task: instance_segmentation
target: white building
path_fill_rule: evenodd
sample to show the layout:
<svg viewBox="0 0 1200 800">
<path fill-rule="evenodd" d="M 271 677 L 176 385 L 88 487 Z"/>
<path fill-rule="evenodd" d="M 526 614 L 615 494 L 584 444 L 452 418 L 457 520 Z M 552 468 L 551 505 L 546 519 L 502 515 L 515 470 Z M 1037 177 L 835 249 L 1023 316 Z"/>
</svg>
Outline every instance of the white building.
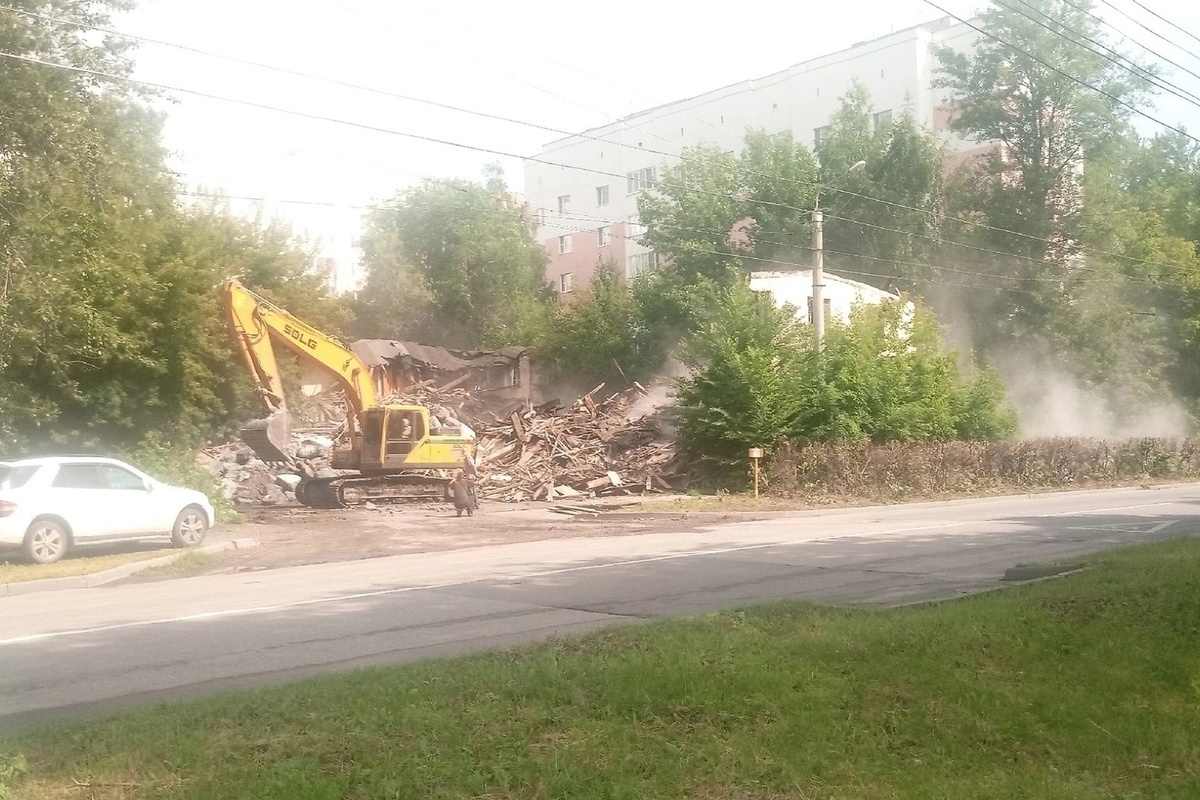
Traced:
<svg viewBox="0 0 1200 800">
<path fill-rule="evenodd" d="M 789 305 L 797 309 L 797 317 L 810 324 L 813 322 L 813 287 L 811 270 L 753 272 L 750 276 L 750 289 L 757 292 L 770 292 L 777 308 Z M 844 323 L 849 323 L 852 309 L 859 304 L 880 305 L 884 303 L 902 301 L 902 296 L 857 281 L 841 277 L 827 271 L 823 272 L 823 302 L 826 320 L 838 320 Z M 908 324 L 915 312 L 915 307 L 911 301 L 905 301 L 904 322 Z"/>
<path fill-rule="evenodd" d="M 932 88 L 937 69 L 936 46 L 969 52 L 978 34 L 967 26 L 947 18 L 855 45 L 847 50 L 806 61 L 778 73 L 720 88 L 708 93 L 636 113 L 613 124 L 551 142 L 525 164 L 525 192 L 539 223 L 537 236 L 551 256 L 546 279 L 563 294 L 588 285 L 599 260 L 612 261 L 628 279 L 657 266 L 657 255 L 632 241 L 642 232 L 637 225 L 637 192 L 654 185 L 660 171 L 679 163 L 681 150 L 706 142 L 731 152 L 740 151 L 747 129 L 764 129 L 768 134 L 791 130 L 796 140 L 815 146 L 856 78 L 868 88 L 878 123 L 884 123 L 908 109 L 925 128 L 944 133 L 953 151 L 975 150 L 979 146 L 949 137 L 950 107 L 942 101 L 945 91 Z"/>
</svg>

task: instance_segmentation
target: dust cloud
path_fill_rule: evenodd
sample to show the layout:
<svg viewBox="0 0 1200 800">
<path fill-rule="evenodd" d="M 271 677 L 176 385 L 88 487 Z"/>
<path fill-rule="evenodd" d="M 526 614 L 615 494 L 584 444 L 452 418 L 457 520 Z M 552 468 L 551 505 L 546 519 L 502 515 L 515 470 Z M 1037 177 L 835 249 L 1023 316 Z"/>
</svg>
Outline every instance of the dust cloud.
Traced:
<svg viewBox="0 0 1200 800">
<path fill-rule="evenodd" d="M 633 419 L 653 414 L 673 403 L 674 399 L 673 389 L 677 379 L 690 376 L 691 370 L 672 356 L 654 378 L 644 384 L 647 393 L 639 397 L 629 408 L 627 412 L 628 418 Z"/>
<path fill-rule="evenodd" d="M 1009 401 L 1018 413 L 1021 436 L 1028 437 L 1073 436 L 1116 440 L 1145 437 L 1173 438 L 1192 435 L 1195 430 L 1194 422 L 1180 404 L 1168 399 L 1150 400 L 1102 386 L 1088 387 L 1073 377 L 1043 366 L 1019 365 L 1011 361 L 999 366 L 1001 376 L 1009 390 Z"/>
</svg>

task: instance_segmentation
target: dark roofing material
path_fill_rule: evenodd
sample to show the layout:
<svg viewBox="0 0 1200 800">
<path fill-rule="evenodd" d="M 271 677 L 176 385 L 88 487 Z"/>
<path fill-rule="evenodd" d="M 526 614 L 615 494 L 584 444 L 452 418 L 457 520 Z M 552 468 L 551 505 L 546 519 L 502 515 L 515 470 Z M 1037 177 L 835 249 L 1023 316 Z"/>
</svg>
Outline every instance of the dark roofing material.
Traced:
<svg viewBox="0 0 1200 800">
<path fill-rule="evenodd" d="M 528 350 L 524 347 L 508 347 L 495 351 L 462 351 L 411 342 L 377 339 L 366 339 L 353 342 L 351 349 L 369 367 L 386 366 L 398 361 L 446 372 L 457 372 L 470 369 L 482 369 L 509 366 Z"/>
</svg>

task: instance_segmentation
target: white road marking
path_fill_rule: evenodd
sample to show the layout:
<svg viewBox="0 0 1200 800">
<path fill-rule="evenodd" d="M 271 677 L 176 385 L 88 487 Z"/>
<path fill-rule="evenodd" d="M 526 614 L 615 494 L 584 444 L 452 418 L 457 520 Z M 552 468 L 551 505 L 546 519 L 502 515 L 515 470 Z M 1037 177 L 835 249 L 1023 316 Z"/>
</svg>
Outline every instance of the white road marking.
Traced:
<svg viewBox="0 0 1200 800">
<path fill-rule="evenodd" d="M 0 639 L 0 647 L 74 636 L 158 625 L 191 622 L 268 613 L 297 608 L 452 587 L 485 580 L 506 581 L 522 580 L 576 572 L 605 569 L 696 557 L 790 546 L 817 541 L 821 538 L 807 537 L 793 540 L 718 548 L 657 556 L 514 574 L 418 585 L 295 601 L 287 603 L 214 611 L 161 619 L 121 623 Z M 970 524 L 966 521 L 894 529 L 867 533 L 839 535 L 833 538 L 845 538 L 886 535 L 919 531 L 944 529 Z"/>
<path fill-rule="evenodd" d="M 1117 511 L 1173 505 L 1178 504 L 1175 502 L 1161 502 L 1156 503 L 1132 505 L 1113 507 L 1080 510 L 1076 511 L 1060 512 L 1049 514 L 1036 515 L 1039 518 L 1047 518 L 1078 515 L 1082 515 L 1113 511 Z"/>
<path fill-rule="evenodd" d="M 1167 520 L 1156 524 L 1152 523 L 1123 523 L 1108 525 L 1082 526 L 1071 527 L 1067 530 L 1089 530 L 1143 534 L 1154 534 L 1179 521 L 1177 520 Z"/>
</svg>

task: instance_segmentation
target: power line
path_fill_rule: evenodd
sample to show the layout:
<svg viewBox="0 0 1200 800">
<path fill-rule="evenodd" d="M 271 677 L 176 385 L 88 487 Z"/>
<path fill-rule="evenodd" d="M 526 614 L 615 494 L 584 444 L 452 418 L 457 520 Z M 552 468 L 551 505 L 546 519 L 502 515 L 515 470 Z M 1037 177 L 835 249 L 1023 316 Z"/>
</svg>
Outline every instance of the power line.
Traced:
<svg viewBox="0 0 1200 800">
<path fill-rule="evenodd" d="M 0 52 L 0 56 L 47 66 L 167 91 L 174 91 L 214 100 L 242 105 L 249 107 L 276 112 L 313 120 L 345 125 L 358 128 L 461 149 L 465 149 L 509 158 L 522 159 L 532 162 L 621 179 L 627 177 L 623 174 L 610 172 L 551 161 L 532 156 L 524 157 L 514 153 L 457 142 L 429 136 L 371 125 L 364 123 L 279 107 L 260 102 L 227 97 L 197 90 L 183 88 L 75 66 L 57 63 L 10 53 Z M 935 217 L 936 212 L 835 187 L 822 184 L 816 181 L 806 181 L 750 171 L 750 174 L 805 186 L 810 186 L 852 197 L 858 198 Z M 945 219 L 1046 244 L 1055 244 L 1049 240 L 1029 234 L 989 225 L 970 219 L 946 216 Z M 1164 265 L 1120 254 L 1088 249 L 1084 251 L 1097 255 L 1104 255 L 1133 263 L 1159 267 Z M 352 86 L 369 91 L 374 90 L 345 82 L 314 76 L 245 60 L 233 58 L 233 60 L 266 68 L 283 71 Z M 757 201 L 763 205 L 806 214 L 810 209 L 797 207 L 786 204 L 767 201 Z M 90 28 L 102 31 L 106 30 L 74 21 L 58 19 L 35 14 L 30 15 L 78 27 Z M 621 145 L 633 149 L 678 159 L 674 154 L 633 145 Z M 1059 266 L 1052 262 L 1032 257 L 989 251 L 999 255 L 1026 259 L 1054 266 Z M 460 112 L 485 116 L 495 116 L 451 106 L 446 106 Z M 226 57 L 204 51 L 180 46 L 184 49 L 219 58 Z M 512 123 L 541 127 L 536 124 L 502 118 Z M 725 196 L 692 188 L 690 191 L 717 196 Z M 9 7 L 0 7 L 27 15 L 31 13 Z M 973 246 L 952 242 L 946 242 L 969 248 Z M 597 139 L 606 143 L 622 144 L 601 139 Z M 980 31 L 974 26 L 964 21 L 970 27 Z M 938 9 L 930 0 L 925 0 Z M 126 36 L 114 31 L 115 35 Z M 883 228 L 901 233 L 906 232 Z M 129 37 L 136 40 L 140 37 Z"/>
<path fill-rule="evenodd" d="M 1191 36 L 1196 43 L 1200 43 L 1200 36 L 1197 36 L 1187 29 L 1180 25 L 1177 25 L 1167 18 L 1139 0 L 1132 0 L 1133 4 L 1152 16 L 1162 20 L 1176 30 L 1187 36 Z"/>
<path fill-rule="evenodd" d="M 627 88 L 605 78 L 581 69 L 577 66 L 549 57 L 543 53 L 526 48 L 526 51 L 557 67 L 570 70 L 578 74 L 609 86 L 623 91 Z M 689 117 L 714 129 L 719 129 L 716 124 L 688 112 Z M 421 7 L 439 14 L 445 17 L 441 10 L 436 7 L 426 3 L 420 3 Z M 662 138 L 666 141 L 672 141 L 639 127 L 632 128 L 658 138 Z M 461 19 L 454 19 L 455 24 L 464 24 Z M 613 117 L 597 109 L 592 109 L 603 115 Z M 644 100 L 651 102 L 648 97 L 642 96 Z M 613 119 L 614 123 L 622 120 Z"/>
<path fill-rule="evenodd" d="M 42 15 L 1 5 L 0 10 L 7 10 L 44 20 L 93 30 L 130 39 L 171 47 L 215 58 L 374 93 L 452 110 L 461 113 L 483 117 L 620 146 L 669 158 L 680 158 L 684 163 L 693 160 L 703 163 L 703 159 L 682 158 L 673 153 L 623 143 L 583 134 L 577 134 L 537 124 L 365 86 L 345 81 L 312 74 L 145 37 L 139 37 L 76 21 Z M 482 148 L 359 124 L 352 121 L 331 118 L 218 96 L 192 90 L 155 84 L 126 77 L 47 62 L 35 62 L 171 91 L 178 91 L 217 100 L 238 103 L 319 120 L 368 128 L 374 130 L 488 153 L 513 158 L 523 158 L 516 154 Z M 816 188 L 933 216 L 931 211 L 811 181 L 806 181 L 749 171 L 753 175 Z M 1032 235 L 988 225 L 969 219 L 947 216 L 949 220 L 1046 244 L 1054 244 L 1049 240 Z M 624 175 L 576 167 L 533 157 L 523 157 L 528 161 L 579 170 L 621 179 Z M 1107 256 L 1135 263 L 1152 264 L 1132 257 L 1103 251 L 1089 250 L 1093 254 Z M 790 205 L 760 201 L 762 204 L 807 213 L 808 209 L 801 209 Z M 376 18 L 338 3 L 343 8 L 384 24 Z M 1043 263 L 1054 265 L 1043 259 L 1034 259 Z"/>
<path fill-rule="evenodd" d="M 695 161 L 703 164 L 705 159 L 683 158 L 673 153 L 617 142 L 585 134 L 574 134 L 568 131 L 464 108 L 316 75 L 149 38 L 136 36 L 80 22 L 48 16 L 0 5 L 0 10 L 7 10 L 44 20 L 97 31 L 139 41 L 171 47 L 206 56 L 301 77 L 328 82 L 341 86 L 431 105 L 466 114 L 489 118 L 574 137 L 588 139 L 669 158 L 679 158 L 683 162 Z M 196 91 L 146 82 L 122 76 L 95 72 L 69 66 L 37 61 L 50 65 L 103 76 L 131 83 L 137 83 L 171 91 L 178 91 L 217 100 L 254 105 L 261 108 L 302 115 L 311 118 L 351 125 L 358 123 L 313 115 L 209 94 Z M 815 188 L 932 216 L 934 212 L 824 184 L 767 174 L 751 170 L 749 174 L 797 185 Z M 618 178 L 627 177 L 621 174 L 582 168 L 537 158 L 436 140 L 428 140 L 503 156 Z M 987 225 L 974 220 L 949 216 L 950 220 L 1051 245 L 1049 240 L 1023 233 Z M 334 4 L 381 24 L 387 22 L 339 3 Z M 766 201 L 762 204 L 805 213 L 810 210 Z M 1125 259 L 1130 257 L 1098 251 L 1096 254 Z M 405 136 L 403 132 L 371 128 L 375 130 Z"/>
<path fill-rule="evenodd" d="M 530 87 L 549 96 L 609 119 L 609 124 L 622 124 L 622 130 L 635 130 L 672 145 L 677 143 L 654 132 L 626 124 L 604 111 L 579 101 L 573 97 L 565 96 L 506 71 L 497 69 L 495 64 L 483 64 L 458 49 L 453 54 L 456 59 L 465 60 L 490 72 L 502 75 L 511 80 Z M 334 0 L 334 5 L 382 26 L 395 29 L 394 25 L 389 21 L 367 13 Z M 644 149 L 612 140 L 548 128 L 544 129 L 561 136 L 580 136 L 602 142 L 638 149 Z M 418 38 L 432 46 L 445 50 L 444 44 L 418 35 Z M 403 34 L 411 37 L 415 33 L 410 29 L 404 29 Z"/>
<path fill-rule="evenodd" d="M 1072 75 L 1048 62 L 986 30 L 953 14 L 932 0 L 924 0 L 925 3 L 983 35 L 1026 57 L 1059 75 L 1110 100 L 1119 105 L 1169 130 L 1179 134 L 1199 144 L 1200 140 L 1185 130 L 1171 125 L 1147 113 L 1135 105 L 1109 93 L 1078 77 Z"/>
<path fill-rule="evenodd" d="M 1144 51 L 1200 80 L 1200 74 L 1169 58 L 1160 52 L 1156 53 L 1147 46 L 1097 15 L 1088 8 L 1071 0 L 1063 0 L 1066 4 L 1087 15 L 1100 24 L 1112 30 Z M 1186 49 L 1168 39 L 1152 29 L 1145 26 L 1139 21 L 1131 17 L 1115 6 L 1106 3 L 1111 8 L 1142 27 L 1169 44 L 1185 52 Z"/>
<path fill-rule="evenodd" d="M 218 53 L 150 37 L 129 34 L 111 29 L 82 22 L 49 16 L 21 9 L 0 5 L 0 11 L 8 11 L 44 21 L 72 26 L 116 36 L 133 41 L 166 47 L 227 62 L 320 82 L 336 86 L 455 112 L 535 129 L 561 136 L 577 136 L 599 142 L 637 150 L 647 150 L 641 147 L 585 134 L 578 134 L 568 130 L 479 110 L 466 108 L 445 102 L 369 86 L 345 80 L 265 63 L 240 57 Z M 672 152 L 646 151 L 665 156 L 673 156 Z M 173 89 L 180 92 L 189 90 Z"/>
<path fill-rule="evenodd" d="M 1118 51 L 1076 31 L 1069 31 L 1072 35 L 1093 44 L 1112 55 L 1087 47 L 1077 40 L 1073 43 L 1085 50 L 1101 57 L 1118 67 L 1129 72 L 1136 77 L 1146 81 L 1157 88 L 1162 89 L 1200 109 L 1200 96 L 1167 81 L 1137 64 L 1127 57 L 1122 55 Z M 1028 13 L 1007 5 L 1000 0 L 992 0 L 995 4 L 1022 16 L 1060 37 L 1073 41 L 1065 35 L 1066 27 L 1060 23 L 1055 27 L 1047 24 Z M 1047 20 L 1055 20 L 1025 0 L 1016 0 L 1022 5 L 1037 13 Z"/>
<path fill-rule="evenodd" d="M 791 267 L 810 271 L 813 265 L 776 258 L 770 258 L 743 253 L 732 253 L 700 247 L 692 247 L 689 252 L 698 254 L 718 256 L 772 265 L 778 267 Z M 989 278 L 1002 278 L 1006 277 L 987 273 L 979 273 L 909 261 L 851 254 L 825 249 L 826 253 L 853 258 L 907 265 L 970 276 Z M 975 290 L 984 289 L 1033 295 L 1039 294 L 1034 290 L 1015 286 L 1003 286 L 957 283 L 939 279 L 938 285 Z M 833 274 L 851 275 L 868 278 L 894 277 L 859 271 L 838 266 Z M 568 230 L 574 233 L 593 233 L 595 229 L 561 226 L 562 230 Z M 637 237 L 614 233 L 614 237 L 636 242 Z M 1099 282 L 1082 281 L 1078 283 L 1098 284 Z M 681 228 L 686 231 L 691 229 Z"/>
<path fill-rule="evenodd" d="M 1013 277 L 989 272 L 981 272 L 930 263 L 861 254 L 856 254 L 825 248 L 826 253 L 851 258 L 918 268 L 972 277 L 1028 283 L 1062 284 L 1064 279 L 1056 277 L 1028 276 Z M 597 228 L 567 224 L 562 220 L 576 220 L 580 222 L 604 222 L 606 226 L 626 224 L 625 220 L 580 212 L 558 217 L 554 228 L 571 233 L 597 234 Z M 311 206 L 338 206 L 328 201 L 296 200 L 195 192 L 179 192 L 185 196 L 263 203 L 273 202 Z M 723 251 L 693 247 L 690 252 L 804 268 L 812 266 L 777 258 L 768 258 L 741 252 Z M 664 228 L 685 233 L 695 233 L 711 237 L 726 238 L 728 231 L 696 228 L 663 222 Z M 774 241 L 762 237 L 772 232 L 758 231 L 753 238 L 757 244 L 796 250 L 796 243 Z M 888 278 L 907 280 L 902 276 L 889 276 L 852 270 L 838 265 L 836 272 L 871 278 Z M 342 206 L 355 209 L 389 211 L 398 209 L 396 205 L 384 204 Z M 443 206 L 406 200 L 405 207 L 437 209 Z M 640 235 L 621 234 L 610 231 L 609 235 L 639 244 Z M 1073 285 L 1104 285 L 1109 281 L 1076 279 Z M 1034 294 L 1033 290 L 1014 287 L 990 286 L 988 288 Z M 1162 285 L 1153 280 L 1148 282 L 1126 275 L 1125 279 L 1136 285 Z M 482 212 L 511 217 L 512 210 L 490 209 Z M 904 231 L 867 224 L 867 226 L 907 235 Z M 948 284 L 970 288 L 980 288 L 978 284 Z M 981 251 L 1003 256 L 1009 255 L 984 249 Z M 857 224 L 859 221 L 839 218 Z"/>
</svg>

